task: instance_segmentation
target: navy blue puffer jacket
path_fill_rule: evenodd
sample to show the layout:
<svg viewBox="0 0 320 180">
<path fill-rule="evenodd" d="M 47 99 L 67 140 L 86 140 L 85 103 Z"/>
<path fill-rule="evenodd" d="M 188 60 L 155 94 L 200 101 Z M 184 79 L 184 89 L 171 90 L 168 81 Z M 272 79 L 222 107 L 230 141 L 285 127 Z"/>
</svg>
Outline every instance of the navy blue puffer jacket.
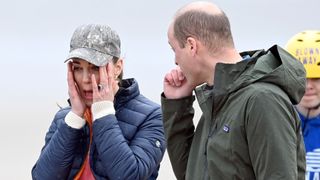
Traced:
<svg viewBox="0 0 320 180">
<path fill-rule="evenodd" d="M 108 115 L 93 122 L 93 139 L 90 150 L 90 165 L 93 173 L 96 179 L 108 179 L 112 180 L 117 179 L 124 180 L 147 179 L 156 179 L 161 161 L 166 147 L 160 107 L 140 94 L 137 82 L 133 79 L 122 80 L 122 85 L 115 97 L 115 115 Z M 32 170 L 32 175 L 33 179 L 57 180 L 58 179 L 73 179 L 80 169 L 85 159 L 86 153 L 89 147 L 89 129 L 87 124 L 81 129 L 74 129 L 70 127 L 65 123 L 64 119 L 66 115 L 72 108 L 68 107 L 60 110 L 55 116 L 53 121 L 46 135 L 44 148 L 43 147 L 39 158 Z"/>
</svg>

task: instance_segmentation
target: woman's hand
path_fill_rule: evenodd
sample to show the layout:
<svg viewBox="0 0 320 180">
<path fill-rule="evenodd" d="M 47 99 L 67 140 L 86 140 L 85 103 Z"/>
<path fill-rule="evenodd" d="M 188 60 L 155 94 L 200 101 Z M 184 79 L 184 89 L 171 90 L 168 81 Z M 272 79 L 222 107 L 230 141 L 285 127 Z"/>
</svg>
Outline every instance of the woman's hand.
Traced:
<svg viewBox="0 0 320 180">
<path fill-rule="evenodd" d="M 99 67 L 100 84 L 97 84 L 96 79 L 94 74 L 92 74 L 91 79 L 92 77 L 93 95 L 93 103 L 101 101 L 109 101 L 113 102 L 114 100 L 114 96 L 117 90 L 118 86 L 117 87 L 117 82 L 114 77 L 113 74 L 113 67 L 111 63 L 109 63 L 105 66 L 103 66 Z"/>
<path fill-rule="evenodd" d="M 71 104 L 71 111 L 76 114 L 80 117 L 84 117 L 83 116 L 85 109 L 86 105 L 85 104 L 81 98 L 79 94 L 79 92 L 78 87 L 77 87 L 75 82 L 74 77 L 72 70 L 72 64 L 70 61 L 68 64 L 67 83 L 68 81 L 68 93 L 70 98 Z"/>
</svg>

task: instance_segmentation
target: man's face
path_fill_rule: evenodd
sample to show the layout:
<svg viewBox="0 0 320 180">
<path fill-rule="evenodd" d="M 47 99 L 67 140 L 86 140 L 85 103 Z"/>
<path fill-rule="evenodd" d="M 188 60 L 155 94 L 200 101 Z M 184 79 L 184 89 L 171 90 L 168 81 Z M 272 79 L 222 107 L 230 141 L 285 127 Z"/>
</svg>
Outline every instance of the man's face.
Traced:
<svg viewBox="0 0 320 180">
<path fill-rule="evenodd" d="M 168 33 L 168 41 L 175 55 L 175 64 L 179 66 L 186 77 L 188 79 L 190 78 L 189 74 L 191 73 L 192 69 L 192 65 L 188 51 L 186 47 L 182 48 L 180 46 L 176 38 L 174 36 L 173 27 L 172 24 L 169 28 Z"/>
<path fill-rule="evenodd" d="M 305 108 L 312 108 L 318 105 L 319 105 L 320 101 L 320 78 L 308 78 L 307 81 L 306 90 L 304 95 L 299 105 Z"/>
</svg>

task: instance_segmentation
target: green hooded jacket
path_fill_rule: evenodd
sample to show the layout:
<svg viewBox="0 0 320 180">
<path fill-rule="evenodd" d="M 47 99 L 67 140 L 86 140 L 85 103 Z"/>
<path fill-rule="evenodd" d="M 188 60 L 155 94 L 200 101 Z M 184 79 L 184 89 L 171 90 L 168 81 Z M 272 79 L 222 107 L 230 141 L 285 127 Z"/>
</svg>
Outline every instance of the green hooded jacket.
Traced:
<svg viewBox="0 0 320 180">
<path fill-rule="evenodd" d="M 166 99 L 163 94 L 161 99 L 165 132 L 167 143 L 167 149 L 174 172 L 178 180 L 231 180 L 235 179 L 248 180 L 258 179 L 263 180 L 276 180 L 280 179 L 287 180 L 305 179 L 305 152 L 303 138 L 301 134 L 299 117 L 293 105 L 297 104 L 304 94 L 306 81 L 304 68 L 302 64 L 281 48 L 275 45 L 266 51 L 262 50 L 241 53 L 242 57 L 248 55 L 252 57 L 235 64 L 226 64 L 218 63 L 215 69 L 214 86 L 203 85 L 196 88 L 195 92 L 198 102 L 203 114 L 195 130 L 193 122 L 194 111 L 192 104 L 196 97 L 192 96 L 179 99 Z"/>
</svg>

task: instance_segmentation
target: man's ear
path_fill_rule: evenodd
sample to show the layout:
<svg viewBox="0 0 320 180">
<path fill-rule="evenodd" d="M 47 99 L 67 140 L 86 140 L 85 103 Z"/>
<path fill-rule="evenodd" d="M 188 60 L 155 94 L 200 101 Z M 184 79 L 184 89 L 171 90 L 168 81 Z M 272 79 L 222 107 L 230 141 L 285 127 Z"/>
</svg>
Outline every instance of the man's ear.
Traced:
<svg viewBox="0 0 320 180">
<path fill-rule="evenodd" d="M 186 46 L 189 50 L 193 57 L 196 53 L 197 53 L 198 47 L 196 39 L 192 37 L 188 37 L 187 39 Z"/>
</svg>

